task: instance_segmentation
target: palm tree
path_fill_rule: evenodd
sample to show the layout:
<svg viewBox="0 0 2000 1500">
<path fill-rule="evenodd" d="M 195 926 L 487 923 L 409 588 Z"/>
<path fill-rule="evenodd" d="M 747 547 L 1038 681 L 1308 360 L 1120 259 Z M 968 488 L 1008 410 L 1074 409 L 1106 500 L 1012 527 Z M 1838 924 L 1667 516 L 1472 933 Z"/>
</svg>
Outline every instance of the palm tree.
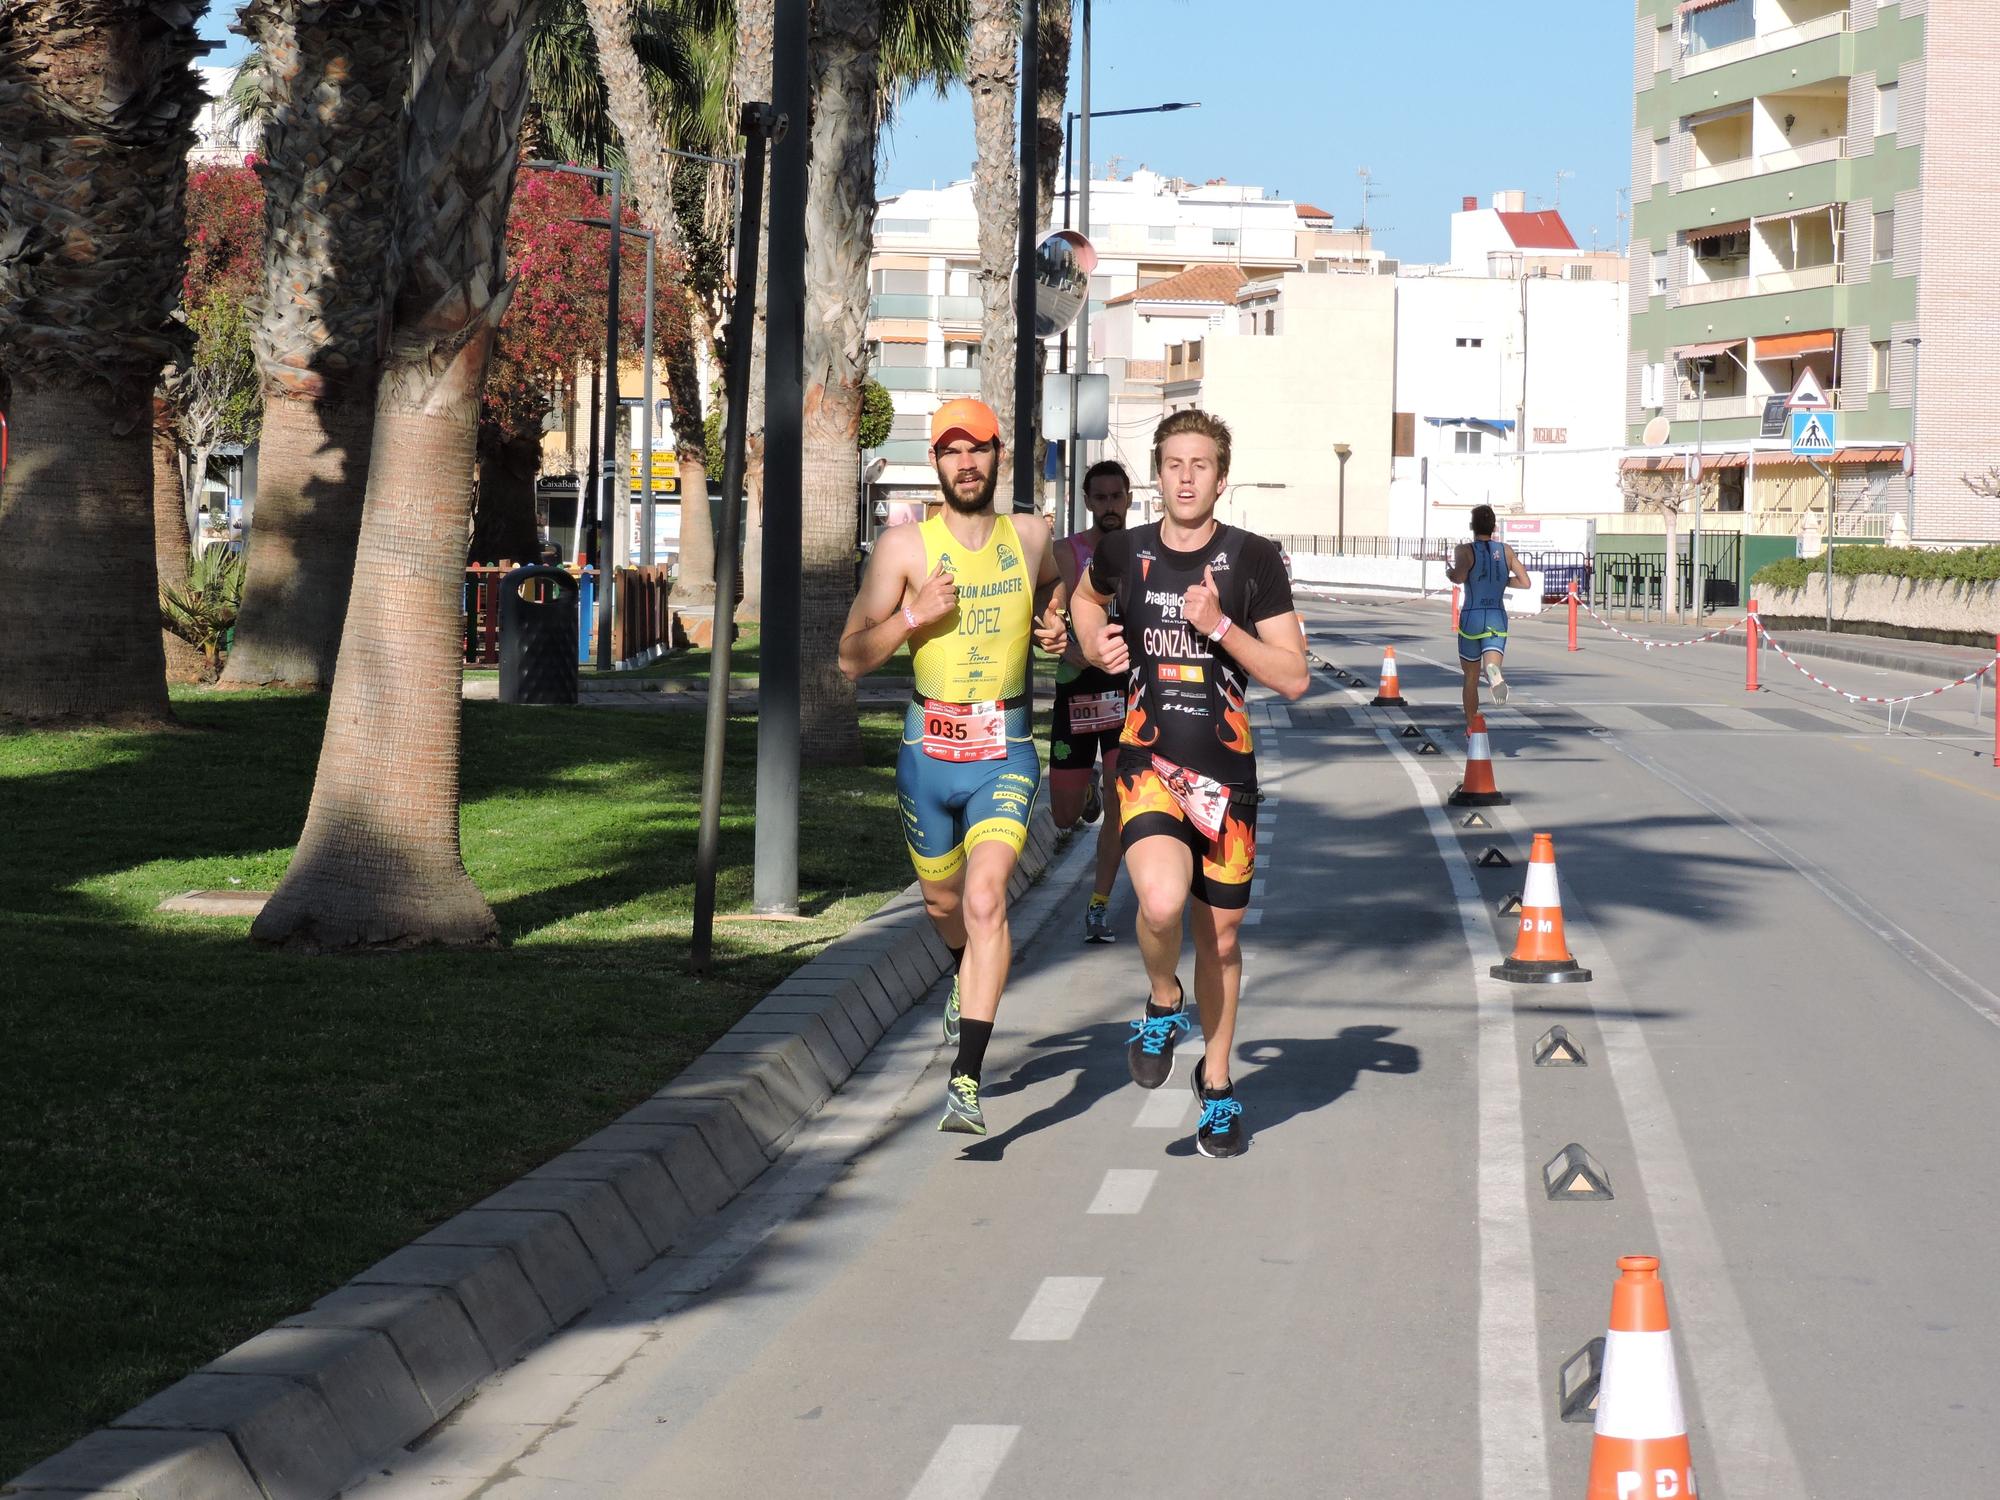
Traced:
<svg viewBox="0 0 2000 1500">
<path fill-rule="evenodd" d="M 412 44 L 409 0 L 250 0 L 238 23 L 256 46 L 252 65 L 239 72 L 234 99 L 265 122 L 258 170 L 266 192 L 265 283 L 256 345 L 265 397 L 258 486 L 241 619 L 222 681 L 236 687 L 278 682 L 324 690 L 332 680 L 348 598 L 368 474 L 399 167 Z"/>
<path fill-rule="evenodd" d="M 187 529 L 182 454 L 174 429 L 171 405 L 162 394 L 155 393 L 152 424 L 154 557 L 161 592 L 185 583 L 190 559 L 190 537 Z M 206 668 L 201 654 L 190 643 L 163 627 L 161 633 L 167 683 L 193 683 L 202 680 Z"/>
<path fill-rule="evenodd" d="M 1014 438 L 1014 396 L 1016 327 L 1011 280 L 1018 249 L 1018 168 L 1015 128 L 1018 83 L 1019 0 L 972 0 L 966 78 L 974 120 L 973 192 L 980 263 L 978 282 L 982 305 L 982 330 L 980 347 L 981 397 L 996 415 L 1004 444 L 996 494 L 1010 497 Z"/>
<path fill-rule="evenodd" d="M 325 735 L 307 821 L 291 866 L 253 927 L 255 938 L 324 948 L 493 941 L 498 924 L 463 867 L 459 837 L 459 754 L 462 668 L 461 593 L 481 387 L 506 293 L 505 225 L 519 158 L 517 139 L 526 103 L 525 36 L 534 19 L 535 0 L 431 0 L 415 10 L 413 57 L 423 59 L 404 111 L 387 339 L 377 388 L 368 487 Z"/>
<path fill-rule="evenodd" d="M 12 454 L 0 498 L 0 555 L 7 559 L 6 585 L 0 589 L 0 717 L 164 723 L 171 720 L 164 679 L 153 541 L 153 392 L 162 369 L 183 343 L 172 322 L 183 271 L 183 163 L 202 98 L 195 72 L 197 7 L 163 7 L 146 0 L 74 0 L 62 6 L 10 3 L 0 10 L 0 405 L 7 417 Z"/>
<path fill-rule="evenodd" d="M 762 505 L 764 451 L 766 292 L 765 278 L 760 275 L 757 286 L 742 293 L 755 296 L 750 372 L 745 402 L 744 516 L 741 614 L 749 620 L 761 615 Z M 736 0 L 737 21 L 733 84 L 739 101 L 770 101 L 774 39 L 773 0 Z M 757 218 L 760 236 L 757 265 L 768 268 L 769 180 Z"/>
</svg>

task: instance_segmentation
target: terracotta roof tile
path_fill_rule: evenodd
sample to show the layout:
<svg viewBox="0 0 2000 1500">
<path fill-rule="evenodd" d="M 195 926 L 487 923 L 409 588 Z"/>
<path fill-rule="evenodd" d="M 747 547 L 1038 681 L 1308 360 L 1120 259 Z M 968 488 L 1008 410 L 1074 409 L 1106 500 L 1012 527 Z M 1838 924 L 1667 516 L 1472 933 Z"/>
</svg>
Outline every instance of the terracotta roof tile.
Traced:
<svg viewBox="0 0 2000 1500">
<path fill-rule="evenodd" d="M 1301 219 L 1321 219 L 1330 220 L 1333 216 L 1328 212 L 1309 203 L 1298 203 L 1296 207 L 1296 216 Z"/>
<path fill-rule="evenodd" d="M 1523 250 L 1577 250 L 1577 246 L 1559 213 L 1552 210 L 1534 212 L 1499 212 L 1498 217 L 1516 248 Z"/>
<path fill-rule="evenodd" d="M 1239 266 L 1220 264 L 1203 264 L 1189 267 L 1180 273 L 1108 300 L 1106 307 L 1142 301 L 1156 302 L 1225 303 L 1233 301 L 1235 292 L 1248 278 Z"/>
</svg>

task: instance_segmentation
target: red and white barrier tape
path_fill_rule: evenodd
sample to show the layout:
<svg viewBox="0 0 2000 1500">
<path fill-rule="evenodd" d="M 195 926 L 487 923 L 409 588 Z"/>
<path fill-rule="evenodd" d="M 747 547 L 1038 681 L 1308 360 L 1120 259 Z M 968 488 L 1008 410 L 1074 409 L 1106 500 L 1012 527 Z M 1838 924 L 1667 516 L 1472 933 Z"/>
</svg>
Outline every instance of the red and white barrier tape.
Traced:
<svg viewBox="0 0 2000 1500">
<path fill-rule="evenodd" d="M 1895 697 L 1884 697 L 1853 693 L 1839 688 L 1816 675 L 1788 653 L 1768 631 L 1761 631 L 1764 638 L 1785 661 L 1813 683 L 1851 702 L 1881 705 L 1901 705 L 1944 693 L 1978 679 L 2000 663 L 2000 654 L 1957 679 L 1917 693 Z"/>
<path fill-rule="evenodd" d="M 1579 599 L 1579 604 L 1599 624 L 1624 639 L 1640 644 L 1649 650 L 1656 648 L 1669 649 L 1703 643 L 1716 639 L 1744 625 L 1747 616 L 1709 633 L 1682 641 L 1657 641 L 1630 634 L 1615 626 L 1586 601 Z"/>
</svg>

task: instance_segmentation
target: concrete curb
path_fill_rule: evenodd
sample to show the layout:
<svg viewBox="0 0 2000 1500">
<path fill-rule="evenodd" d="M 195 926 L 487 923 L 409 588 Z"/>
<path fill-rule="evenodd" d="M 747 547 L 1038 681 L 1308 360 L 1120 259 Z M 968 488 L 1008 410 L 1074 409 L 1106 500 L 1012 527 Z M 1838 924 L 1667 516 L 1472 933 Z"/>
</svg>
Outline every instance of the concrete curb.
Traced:
<svg viewBox="0 0 2000 1500">
<path fill-rule="evenodd" d="M 478 1387 L 673 1247 L 758 1177 L 855 1068 L 885 1031 L 947 972 L 949 960 L 913 884 L 775 988 L 686 1070 L 619 1120 L 362 1272 L 300 1314 L 258 1335 L 0 1488 L 6 1494 L 146 1500 L 328 1500 L 444 1418 Z M 1050 864 L 1058 843 L 1046 800 L 1040 800 L 1008 896 L 1015 903 Z"/>
</svg>

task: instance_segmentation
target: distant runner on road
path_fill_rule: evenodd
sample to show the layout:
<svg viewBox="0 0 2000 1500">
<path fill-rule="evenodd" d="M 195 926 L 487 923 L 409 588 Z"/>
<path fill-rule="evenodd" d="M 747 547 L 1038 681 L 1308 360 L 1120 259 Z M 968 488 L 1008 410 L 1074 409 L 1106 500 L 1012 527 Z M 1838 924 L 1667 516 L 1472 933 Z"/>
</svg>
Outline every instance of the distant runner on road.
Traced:
<svg viewBox="0 0 2000 1500">
<path fill-rule="evenodd" d="M 1495 704 L 1505 705 L 1509 690 L 1501 670 L 1509 632 L 1505 593 L 1509 587 L 1527 588 L 1531 581 L 1510 545 L 1493 540 L 1497 517 L 1491 505 L 1476 506 L 1470 515 L 1474 542 L 1458 544 L 1447 579 L 1466 588 L 1459 614 L 1457 646 L 1463 672 L 1463 704 L 1468 725 L 1479 711 L 1479 677 L 1483 671 Z"/>
<path fill-rule="evenodd" d="M 1191 1027 L 1177 970 L 1189 901 L 1195 953 L 1194 988 L 1206 1043 L 1191 1080 L 1201 1108 L 1195 1145 L 1206 1157 L 1237 1157 L 1248 1147 L 1242 1106 L 1234 1095 L 1230 1066 L 1242 965 L 1238 939 L 1254 872 L 1258 775 L 1245 698 L 1250 679 L 1295 700 L 1310 685 L 1303 638 L 1279 550 L 1267 538 L 1215 521 L 1214 511 L 1230 470 L 1231 436 L 1224 421 L 1196 409 L 1171 414 L 1155 428 L 1154 453 L 1165 517 L 1106 537 L 1071 602 L 1077 634 L 1093 664 L 1129 675 L 1127 712 L 1120 742 L 1118 786 L 1126 864 L 1139 902 L 1137 933 L 1151 991 L 1126 1052 L 1132 1078 L 1143 1088 L 1158 1088 L 1171 1077 L 1174 1045 Z M 1119 623 L 1106 612 L 1115 600 Z"/>
<path fill-rule="evenodd" d="M 1086 942 L 1114 942 L 1107 906 L 1120 861 L 1119 816 L 1116 788 L 1117 744 L 1125 720 L 1126 679 L 1089 664 L 1073 632 L 1057 673 L 1051 729 L 1050 774 L 1052 819 L 1060 830 L 1104 816 L 1098 837 L 1094 889 L 1083 919 Z M 1131 502 L 1130 480 L 1122 464 L 1113 459 L 1093 464 L 1084 477 L 1085 502 L 1094 523 L 1086 530 L 1058 540 L 1055 553 L 1067 593 L 1071 596 L 1103 540 L 1123 530 Z M 1104 769 L 1101 789 L 1095 773 L 1100 758 Z"/>
<path fill-rule="evenodd" d="M 933 417 L 931 450 L 946 505 L 940 517 L 891 526 L 878 537 L 840 643 L 840 668 L 853 681 L 871 672 L 909 642 L 915 680 L 895 782 L 908 846 L 931 918 L 959 967 L 943 1018 L 945 1040 L 956 1047 L 940 1130 L 985 1135 L 979 1096 L 981 1069 L 1011 961 L 1006 889 L 1024 844 L 1041 773 L 1030 724 L 1030 636 L 1054 656 L 1068 640 L 1061 613 L 1061 583 L 1046 522 L 994 513 L 1000 440 L 995 414 L 980 400 L 946 402 Z"/>
</svg>

